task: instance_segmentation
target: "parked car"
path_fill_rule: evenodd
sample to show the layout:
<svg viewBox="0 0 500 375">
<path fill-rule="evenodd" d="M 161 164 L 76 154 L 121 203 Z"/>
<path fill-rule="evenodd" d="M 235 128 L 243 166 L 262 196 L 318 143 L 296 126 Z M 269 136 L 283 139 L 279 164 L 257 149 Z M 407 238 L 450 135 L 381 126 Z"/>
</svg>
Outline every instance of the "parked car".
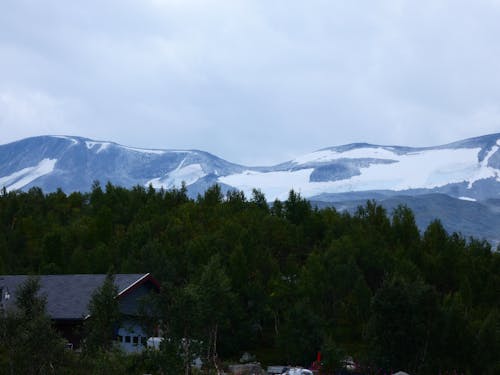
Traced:
<svg viewBox="0 0 500 375">
<path fill-rule="evenodd" d="M 271 365 L 267 367 L 267 375 L 280 375 L 284 373 L 288 368 L 287 366 L 281 365 Z"/>
<path fill-rule="evenodd" d="M 284 375 L 313 375 L 313 372 L 310 370 L 302 368 L 296 367 L 292 368 L 290 368 L 281 374 Z"/>
</svg>

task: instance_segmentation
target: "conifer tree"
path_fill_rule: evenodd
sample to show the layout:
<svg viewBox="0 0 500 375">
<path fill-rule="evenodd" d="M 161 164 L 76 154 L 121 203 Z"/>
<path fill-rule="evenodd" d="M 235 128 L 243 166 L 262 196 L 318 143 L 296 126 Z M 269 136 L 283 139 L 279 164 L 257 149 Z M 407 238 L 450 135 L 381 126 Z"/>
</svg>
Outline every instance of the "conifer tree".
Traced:
<svg viewBox="0 0 500 375">
<path fill-rule="evenodd" d="M 89 317 L 86 322 L 85 351 L 89 354 L 93 354 L 97 352 L 109 351 L 112 347 L 112 342 L 114 338 L 114 329 L 119 322 L 120 315 L 118 302 L 117 298 L 118 290 L 114 282 L 115 279 L 113 273 L 108 273 L 101 287 L 96 290 L 93 294 L 88 307 L 89 313 Z"/>
<path fill-rule="evenodd" d="M 46 298 L 39 295 L 40 289 L 40 281 L 35 278 L 28 278 L 19 288 L 16 292 L 16 309 L 12 311 L 2 311 L 1 333 L 0 352 L 7 354 L 8 367 L 10 374 L 30 374 L 34 375 L 51 374 L 56 374 L 64 361 L 64 341 L 54 329 L 50 318 L 46 312 Z"/>
</svg>

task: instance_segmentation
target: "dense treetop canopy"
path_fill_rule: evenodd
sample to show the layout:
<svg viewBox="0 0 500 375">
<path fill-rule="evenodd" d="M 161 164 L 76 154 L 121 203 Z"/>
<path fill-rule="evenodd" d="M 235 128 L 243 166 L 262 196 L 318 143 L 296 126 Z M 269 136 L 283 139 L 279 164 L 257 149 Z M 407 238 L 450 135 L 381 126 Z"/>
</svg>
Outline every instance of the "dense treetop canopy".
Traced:
<svg viewBox="0 0 500 375">
<path fill-rule="evenodd" d="M 434 373 L 454 370 L 488 374 L 498 371 L 500 346 L 500 254 L 485 241 L 447 233 L 437 219 L 422 234 L 418 231 L 412 211 L 402 205 L 389 214 L 372 200 L 352 214 L 329 208 L 318 210 L 292 190 L 287 200 L 268 204 L 264 195 L 256 190 L 250 198 L 235 190 L 223 195 L 219 186 L 213 186 L 195 200 L 189 198 L 184 187 L 166 191 L 140 187 L 126 189 L 108 184 L 103 188 L 95 182 L 91 192 L 66 194 L 61 191 L 45 194 L 37 187 L 25 192 L 2 192 L 0 196 L 0 274 L 105 273 L 112 267 L 117 273 L 151 272 L 162 284 L 158 312 L 170 336 L 204 340 L 211 343 L 209 350 L 217 350 L 219 358 L 238 358 L 245 351 L 254 352 L 262 363 L 292 363 L 309 365 L 321 350 L 326 368 L 338 368 L 343 358 L 350 356 L 366 368 L 405 369 L 411 373 Z"/>
</svg>

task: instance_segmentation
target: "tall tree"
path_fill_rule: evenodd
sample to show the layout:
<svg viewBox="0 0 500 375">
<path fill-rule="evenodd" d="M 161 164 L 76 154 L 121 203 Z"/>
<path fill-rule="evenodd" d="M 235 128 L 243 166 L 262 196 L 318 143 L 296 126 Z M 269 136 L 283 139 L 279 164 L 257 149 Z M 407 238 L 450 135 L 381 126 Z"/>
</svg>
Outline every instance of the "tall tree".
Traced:
<svg viewBox="0 0 500 375">
<path fill-rule="evenodd" d="M 396 246 L 400 246 L 406 251 L 414 249 L 419 243 L 420 239 L 420 235 L 413 212 L 408 207 L 400 204 L 393 212 L 392 217 L 392 228 L 394 241 Z"/>
<path fill-rule="evenodd" d="M 19 288 L 16 292 L 16 309 L 12 311 L 3 311 L 1 317 L 2 339 L 0 343 L 1 352 L 7 353 L 9 372 L 13 374 L 57 374 L 64 362 L 64 341 L 54 329 L 50 318 L 46 312 L 46 298 L 40 295 L 40 281 L 35 278 L 28 278 Z"/>
<path fill-rule="evenodd" d="M 408 281 L 400 277 L 395 277 L 385 281 L 372 299 L 372 313 L 369 325 L 369 335 L 376 358 L 376 363 L 388 369 L 406 369 L 413 373 L 419 373 L 426 364 L 429 347 L 435 322 L 437 307 L 437 297 L 434 289 L 420 280 Z"/>
<path fill-rule="evenodd" d="M 219 373 L 218 362 L 218 351 L 217 347 L 221 330 L 228 327 L 231 317 L 232 307 L 235 302 L 234 294 L 231 289 L 230 281 L 225 272 L 220 257 L 214 256 L 204 268 L 199 281 L 198 290 L 200 301 L 200 312 L 201 320 L 206 328 L 206 359 L 211 362 Z"/>
<path fill-rule="evenodd" d="M 119 307 L 117 298 L 118 290 L 114 281 L 115 279 L 113 273 L 108 273 L 101 287 L 94 292 L 88 306 L 89 316 L 85 326 L 86 331 L 85 350 L 88 354 L 94 354 L 97 352 L 109 351 L 112 347 L 112 342 L 114 338 L 115 330 L 116 325 L 119 323 L 120 317 Z"/>
</svg>

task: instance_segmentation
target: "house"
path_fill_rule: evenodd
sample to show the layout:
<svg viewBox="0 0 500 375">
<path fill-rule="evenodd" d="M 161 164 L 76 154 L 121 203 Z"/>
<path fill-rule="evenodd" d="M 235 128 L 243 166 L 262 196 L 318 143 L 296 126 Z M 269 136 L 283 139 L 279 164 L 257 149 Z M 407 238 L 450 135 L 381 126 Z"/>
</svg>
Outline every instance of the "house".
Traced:
<svg viewBox="0 0 500 375">
<path fill-rule="evenodd" d="M 81 344 L 84 320 L 89 319 L 88 305 L 94 292 L 103 285 L 106 274 L 74 274 L 72 275 L 43 275 L 37 276 L 40 281 L 40 294 L 46 297 L 47 301 L 46 309 L 56 328 L 67 341 L 69 346 L 78 349 Z M 159 283 L 147 272 L 146 274 L 115 274 L 115 284 L 118 290 L 118 296 L 119 308 L 122 315 L 120 327 L 116 327 L 116 338 L 117 344 L 128 353 L 141 351 L 146 342 L 148 336 L 137 321 L 142 298 L 150 293 L 159 291 Z M 6 310 L 15 306 L 16 291 L 30 276 L 24 275 L 5 275 L 0 277 L 0 306 Z"/>
</svg>

